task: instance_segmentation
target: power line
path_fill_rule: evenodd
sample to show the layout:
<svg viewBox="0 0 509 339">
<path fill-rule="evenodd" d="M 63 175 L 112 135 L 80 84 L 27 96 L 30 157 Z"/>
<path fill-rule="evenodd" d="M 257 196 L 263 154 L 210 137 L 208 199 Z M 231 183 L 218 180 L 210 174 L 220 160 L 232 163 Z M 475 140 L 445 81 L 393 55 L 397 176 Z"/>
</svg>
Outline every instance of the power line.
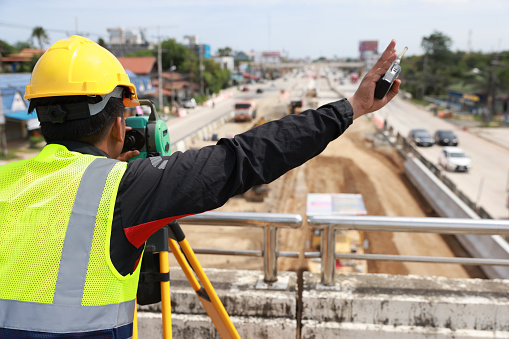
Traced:
<svg viewBox="0 0 509 339">
<path fill-rule="evenodd" d="M 79 32 L 71 33 L 73 32 L 69 30 L 53 29 L 48 29 L 44 28 L 44 30 L 48 32 L 63 33 L 67 35 L 73 34 L 77 34 L 85 36 L 89 36 L 92 35 L 101 37 L 101 34 L 90 32 Z M 0 26 L 14 28 L 32 30 L 36 26 L 29 26 L 16 24 L 12 23 L 0 22 Z"/>
</svg>

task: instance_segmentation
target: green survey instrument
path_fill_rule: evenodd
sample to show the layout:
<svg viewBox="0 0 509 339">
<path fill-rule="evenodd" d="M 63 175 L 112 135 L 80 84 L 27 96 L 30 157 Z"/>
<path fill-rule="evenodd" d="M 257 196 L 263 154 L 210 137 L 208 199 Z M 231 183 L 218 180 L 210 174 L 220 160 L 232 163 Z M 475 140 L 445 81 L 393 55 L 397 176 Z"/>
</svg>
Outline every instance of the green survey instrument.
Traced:
<svg viewBox="0 0 509 339">
<path fill-rule="evenodd" d="M 139 158 L 144 158 L 156 156 L 162 156 L 171 155 L 170 140 L 168 128 L 165 122 L 159 118 L 154 105 L 152 101 L 148 100 L 139 100 L 140 105 L 150 106 L 151 112 L 149 116 L 134 116 L 126 118 L 126 126 L 133 128 L 126 132 L 125 140 L 122 152 L 125 152 L 133 150 L 139 150 L 141 154 L 129 160 L 130 161 Z"/>
</svg>

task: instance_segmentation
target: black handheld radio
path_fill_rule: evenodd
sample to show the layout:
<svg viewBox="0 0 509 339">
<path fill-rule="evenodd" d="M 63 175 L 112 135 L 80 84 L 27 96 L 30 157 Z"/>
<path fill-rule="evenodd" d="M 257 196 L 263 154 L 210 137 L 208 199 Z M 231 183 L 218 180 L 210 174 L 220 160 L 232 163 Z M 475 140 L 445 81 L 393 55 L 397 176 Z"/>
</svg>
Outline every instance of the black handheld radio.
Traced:
<svg viewBox="0 0 509 339">
<path fill-rule="evenodd" d="M 401 59 L 406 51 L 407 51 L 407 47 L 405 47 L 401 54 L 398 57 L 391 65 L 383 77 L 380 78 L 376 85 L 374 97 L 378 99 L 382 99 L 388 92 L 399 75 L 401 71 L 401 67 L 400 65 Z"/>
<path fill-rule="evenodd" d="M 151 112 L 149 116 L 135 116 L 126 118 L 126 125 L 133 128 L 131 130 L 127 131 L 122 152 L 133 150 L 140 150 L 140 155 L 129 160 L 130 161 L 139 158 L 145 158 L 155 156 L 160 156 L 171 155 L 170 143 L 170 139 L 167 126 L 165 122 L 159 118 L 154 105 L 152 101 L 148 100 L 139 100 L 140 105 L 145 105 L 151 107 Z"/>
</svg>

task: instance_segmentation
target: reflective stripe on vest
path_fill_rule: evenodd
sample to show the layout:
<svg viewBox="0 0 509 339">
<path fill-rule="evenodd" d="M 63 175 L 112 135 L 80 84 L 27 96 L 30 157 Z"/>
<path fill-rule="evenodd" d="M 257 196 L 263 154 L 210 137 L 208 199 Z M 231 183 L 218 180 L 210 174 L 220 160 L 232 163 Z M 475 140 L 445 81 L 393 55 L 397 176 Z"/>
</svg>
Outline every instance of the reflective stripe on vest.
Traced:
<svg viewBox="0 0 509 339">
<path fill-rule="evenodd" d="M 82 177 L 78 188 L 66 231 L 54 295 L 52 304 L 39 303 L 9 300 L 0 300 L 0 327 L 6 328 L 56 333 L 65 333 L 89 331 L 104 329 L 113 329 L 133 322 L 135 300 L 114 304 L 95 306 L 81 306 L 97 213 L 108 175 L 117 161 L 105 158 L 96 158 L 86 169 Z"/>
</svg>

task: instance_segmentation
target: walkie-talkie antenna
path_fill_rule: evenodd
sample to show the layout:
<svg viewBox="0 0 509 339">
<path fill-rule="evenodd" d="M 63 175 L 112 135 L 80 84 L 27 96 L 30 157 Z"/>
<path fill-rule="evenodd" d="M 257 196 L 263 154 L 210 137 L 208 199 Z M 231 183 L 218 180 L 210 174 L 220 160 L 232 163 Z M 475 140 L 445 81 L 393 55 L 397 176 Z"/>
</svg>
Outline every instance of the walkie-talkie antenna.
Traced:
<svg viewBox="0 0 509 339">
<path fill-rule="evenodd" d="M 397 58 L 395 61 L 395 62 L 399 64 L 401 60 L 401 59 L 405 53 L 408 49 L 408 47 L 405 47 L 403 51 L 401 53 Z"/>
</svg>

